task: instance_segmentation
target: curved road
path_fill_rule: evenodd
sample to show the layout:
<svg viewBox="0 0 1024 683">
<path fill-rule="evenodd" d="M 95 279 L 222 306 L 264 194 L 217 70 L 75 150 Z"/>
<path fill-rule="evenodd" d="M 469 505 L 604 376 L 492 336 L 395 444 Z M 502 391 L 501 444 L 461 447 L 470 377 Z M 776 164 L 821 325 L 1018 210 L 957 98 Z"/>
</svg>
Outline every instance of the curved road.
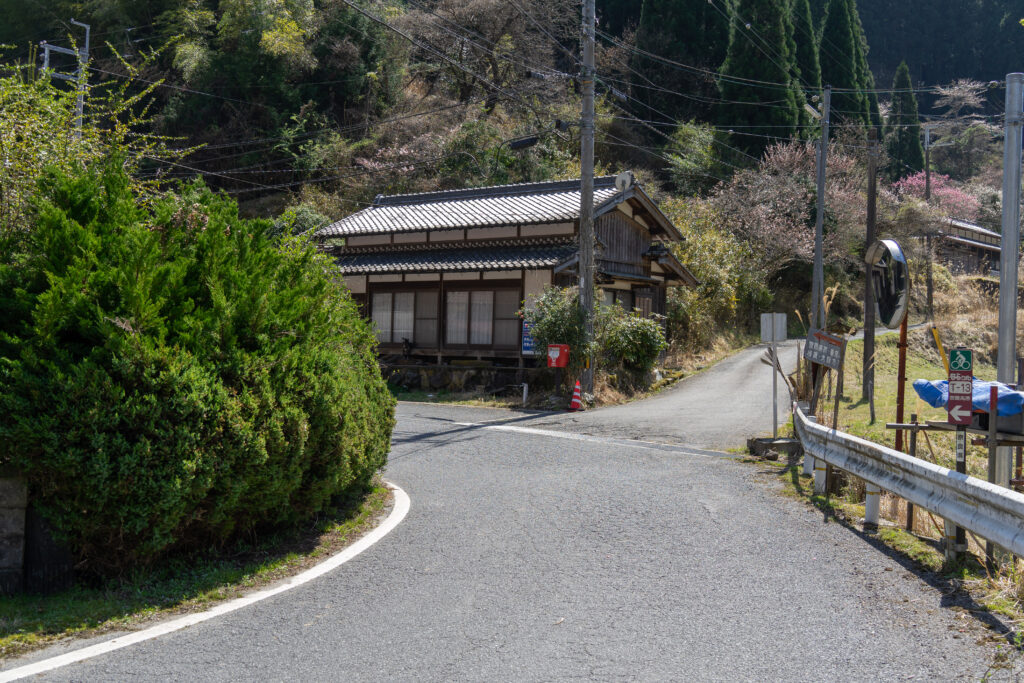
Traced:
<svg viewBox="0 0 1024 683">
<path fill-rule="evenodd" d="M 408 517 L 382 541 L 337 570 L 302 587 L 191 628 L 51 672 L 52 680 L 503 680 L 804 680 L 979 679 L 988 670 L 995 646 L 976 644 L 988 636 L 979 620 L 957 607 L 939 580 L 910 571 L 854 531 L 822 520 L 820 513 L 778 495 L 757 468 L 695 447 L 637 442 L 609 425 L 642 421 L 642 436 L 707 446 L 741 443 L 743 433 L 761 431 L 767 416 L 737 412 L 771 380 L 752 349 L 650 401 L 569 418 L 421 404 L 401 404 L 387 477 L 407 491 L 413 503 Z M 740 393 L 721 405 L 708 402 L 705 382 L 735 380 Z M 699 416 L 701 425 L 688 423 L 672 414 Z"/>
</svg>

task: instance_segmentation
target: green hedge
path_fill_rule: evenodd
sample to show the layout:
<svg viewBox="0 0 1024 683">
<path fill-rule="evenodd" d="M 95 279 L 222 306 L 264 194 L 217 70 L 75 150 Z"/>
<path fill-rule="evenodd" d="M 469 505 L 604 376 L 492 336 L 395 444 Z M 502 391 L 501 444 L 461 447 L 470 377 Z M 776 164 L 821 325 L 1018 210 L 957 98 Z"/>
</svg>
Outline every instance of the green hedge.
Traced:
<svg viewBox="0 0 1024 683">
<path fill-rule="evenodd" d="M 235 204 L 196 184 L 141 206 L 116 162 L 101 171 L 46 175 L 37 196 L 33 231 L 3 237 L 0 255 L 0 462 L 15 465 L 28 475 L 31 498 L 76 553 L 82 567 L 107 574 L 154 561 L 169 550 L 205 547 L 262 527 L 308 519 L 329 504 L 332 497 L 365 485 L 386 462 L 395 407 L 376 365 L 374 338 L 329 260 L 299 238 L 274 241 L 270 222 L 240 220 Z"/>
</svg>

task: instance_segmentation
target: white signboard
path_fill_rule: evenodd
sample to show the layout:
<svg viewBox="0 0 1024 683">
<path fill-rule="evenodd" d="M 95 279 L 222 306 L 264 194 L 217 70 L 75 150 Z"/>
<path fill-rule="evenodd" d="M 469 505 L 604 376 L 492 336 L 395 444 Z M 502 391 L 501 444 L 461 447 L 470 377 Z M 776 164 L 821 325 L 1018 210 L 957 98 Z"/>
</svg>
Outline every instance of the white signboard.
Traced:
<svg viewBox="0 0 1024 683">
<path fill-rule="evenodd" d="M 784 313 L 761 313 L 761 341 L 767 343 L 774 342 L 785 341 L 787 337 L 787 315 Z"/>
</svg>

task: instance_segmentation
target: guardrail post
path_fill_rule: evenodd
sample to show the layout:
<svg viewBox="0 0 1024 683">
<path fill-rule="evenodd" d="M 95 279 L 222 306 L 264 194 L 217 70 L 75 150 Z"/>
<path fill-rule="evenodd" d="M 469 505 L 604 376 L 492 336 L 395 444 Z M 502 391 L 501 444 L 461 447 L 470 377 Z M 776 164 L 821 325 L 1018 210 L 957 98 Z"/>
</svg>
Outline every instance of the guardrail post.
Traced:
<svg viewBox="0 0 1024 683">
<path fill-rule="evenodd" d="M 864 527 L 877 527 L 879 522 L 881 489 L 877 486 L 869 482 L 866 482 L 865 509 Z"/>
<path fill-rule="evenodd" d="M 811 458 L 810 460 L 813 471 L 814 479 L 813 488 L 815 495 L 821 495 L 826 492 L 827 480 L 827 465 L 826 461 L 821 459 Z M 804 468 L 805 474 L 809 474 L 808 469 L 808 459 L 805 455 Z M 818 421 L 816 416 L 808 416 L 807 420 L 816 424 Z"/>
<path fill-rule="evenodd" d="M 817 458 L 814 463 L 814 493 L 817 495 L 823 495 L 826 493 L 827 479 L 827 471 L 828 467 L 826 461 Z"/>
<path fill-rule="evenodd" d="M 957 534 L 957 526 L 949 520 L 944 520 L 944 554 L 946 562 L 953 562 L 959 559 L 956 540 Z"/>
<path fill-rule="evenodd" d="M 807 449 L 804 449 L 803 466 L 802 474 L 805 476 L 810 476 L 813 474 L 815 465 L 815 458 L 809 453 Z M 809 415 L 805 417 L 809 422 L 816 423 L 817 421 L 816 416 Z"/>
</svg>

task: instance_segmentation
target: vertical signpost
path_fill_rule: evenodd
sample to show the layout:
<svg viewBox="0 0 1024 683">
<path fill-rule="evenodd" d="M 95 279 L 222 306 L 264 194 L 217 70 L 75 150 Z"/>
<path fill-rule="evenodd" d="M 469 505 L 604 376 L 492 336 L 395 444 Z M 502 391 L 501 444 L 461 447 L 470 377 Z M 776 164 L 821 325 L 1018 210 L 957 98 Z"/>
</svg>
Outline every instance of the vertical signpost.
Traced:
<svg viewBox="0 0 1024 683">
<path fill-rule="evenodd" d="M 958 425 L 958 433 L 971 423 L 973 380 L 973 354 L 971 350 L 962 348 L 955 348 L 950 350 L 949 359 L 948 390 L 947 410 L 948 414 L 948 423 Z"/>
<path fill-rule="evenodd" d="M 787 334 L 787 317 L 785 313 L 762 313 L 761 318 L 761 342 L 771 343 L 772 367 L 772 374 L 773 378 L 772 387 L 773 417 L 773 438 L 778 439 L 777 380 L 777 367 L 781 366 L 778 360 L 777 342 L 786 340 Z"/>
<path fill-rule="evenodd" d="M 973 351 L 965 348 L 954 348 L 949 351 L 948 391 L 947 410 L 949 424 L 956 425 L 956 472 L 966 474 L 967 426 L 971 423 L 973 384 Z M 955 560 L 966 548 L 966 536 L 963 528 L 955 526 L 955 532 L 951 533 L 951 524 L 946 522 L 946 558 Z"/>
</svg>

